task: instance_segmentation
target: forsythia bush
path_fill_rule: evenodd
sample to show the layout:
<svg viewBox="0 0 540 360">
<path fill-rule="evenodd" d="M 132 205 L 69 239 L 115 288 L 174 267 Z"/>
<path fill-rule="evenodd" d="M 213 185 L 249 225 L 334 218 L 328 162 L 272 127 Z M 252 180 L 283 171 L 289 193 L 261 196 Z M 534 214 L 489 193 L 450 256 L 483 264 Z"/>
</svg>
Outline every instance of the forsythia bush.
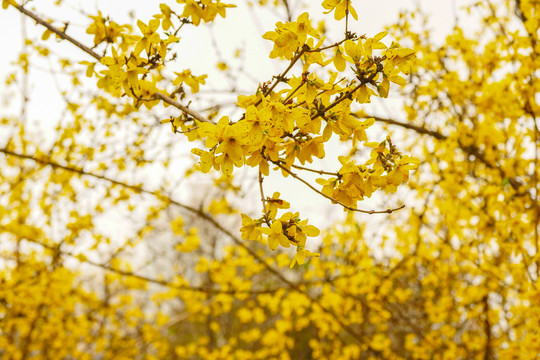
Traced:
<svg viewBox="0 0 540 360">
<path fill-rule="evenodd" d="M 201 31 L 218 22 L 226 22 L 237 5 L 216 0 L 180 0 L 157 4 L 149 19 L 121 25 L 99 12 L 86 15 L 85 35 L 72 32 L 68 22 L 47 20 L 38 3 L 3 0 L 3 8 L 14 15 L 17 11 L 43 28 L 42 37 L 27 36 L 16 69 L 6 77 L 6 90 L 19 92 L 19 110 L 6 107 L 1 119 L 0 168 L 0 232 L 2 260 L 0 270 L 0 355 L 7 359 L 447 359 L 536 358 L 540 352 L 540 294 L 536 283 L 540 273 L 538 179 L 539 52 L 540 4 L 533 0 L 476 2 L 465 9 L 471 14 L 463 27 L 458 23 L 442 45 L 430 38 L 429 21 L 419 12 L 403 13 L 389 29 L 373 36 L 350 31 L 363 3 L 352 0 L 323 0 L 324 21 L 316 24 L 310 13 L 293 13 L 292 1 L 258 1 L 241 6 L 285 12 L 285 18 L 262 36 L 282 70 L 270 79 L 260 79 L 252 92 L 239 92 L 236 84 L 242 73 L 241 59 L 218 58 L 216 66 L 231 83 L 234 104 L 220 105 L 220 97 L 203 91 L 217 80 L 182 66 L 183 33 Z M 284 199 L 278 191 L 268 192 L 268 177 L 281 176 L 304 185 L 307 190 L 345 212 L 343 219 L 333 224 L 313 224 L 295 208 L 295 199 Z M 64 77 L 56 82 L 65 106 L 57 121 L 41 118 L 49 130 L 29 120 L 33 100 L 29 83 L 43 61 Z M 398 88 L 404 100 L 402 119 L 381 116 L 369 105 L 374 97 L 386 98 Z M 376 210 L 363 210 L 361 202 L 376 192 L 395 198 L 407 194 L 406 205 Z M 322 169 L 316 165 L 334 147 L 343 151 L 334 168 Z M 369 128 L 385 128 L 383 139 L 368 139 Z M 341 39 L 330 40 L 329 27 L 341 27 Z"/>
</svg>

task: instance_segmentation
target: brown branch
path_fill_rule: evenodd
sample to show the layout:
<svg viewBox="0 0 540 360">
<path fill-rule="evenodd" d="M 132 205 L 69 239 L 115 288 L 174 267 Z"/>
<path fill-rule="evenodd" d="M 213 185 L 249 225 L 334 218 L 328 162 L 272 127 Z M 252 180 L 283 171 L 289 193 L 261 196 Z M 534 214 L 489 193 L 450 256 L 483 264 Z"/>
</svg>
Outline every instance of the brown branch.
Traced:
<svg viewBox="0 0 540 360">
<path fill-rule="evenodd" d="M 360 80 L 360 84 L 351 90 L 340 94 L 341 96 L 335 100 L 335 101 L 324 108 L 317 111 L 311 118 L 313 120 L 320 116 L 322 117 L 326 112 L 336 106 L 340 103 L 346 99 L 350 99 L 352 96 L 352 94 L 359 90 L 363 86 L 365 86 L 373 81 L 374 78 L 378 75 L 380 71 L 378 70 L 372 73 L 371 75 L 366 78 L 362 77 Z M 385 56 L 372 64 L 379 65 L 381 61 L 385 59 Z"/>
<path fill-rule="evenodd" d="M 305 44 L 292 60 L 291 61 L 289 65 L 280 75 L 276 76 L 275 75 L 275 80 L 271 87 L 266 90 L 263 94 L 263 97 L 269 95 L 278 84 L 286 78 L 286 74 L 290 71 L 295 64 L 308 49 L 308 48 Z M 263 100 L 259 100 L 255 105 L 255 106 L 259 105 L 262 101 Z"/>
<path fill-rule="evenodd" d="M 267 207 L 266 204 L 266 200 L 264 195 L 263 182 L 263 178 L 260 168 L 259 170 L 258 177 L 259 187 L 262 205 L 263 206 L 263 210 L 264 218 L 266 223 L 269 224 L 268 213 Z"/>
<path fill-rule="evenodd" d="M 297 180 L 298 180 L 314 191 L 318 194 L 332 201 L 333 202 L 338 204 L 348 210 L 358 212 L 369 214 L 377 214 L 386 213 L 388 214 L 402 209 L 406 206 L 404 205 L 396 208 L 383 210 L 364 210 L 349 206 L 330 196 L 325 194 L 303 179 L 286 167 L 279 161 L 275 161 L 269 160 L 273 163 Z"/>
<path fill-rule="evenodd" d="M 74 45 L 82 50 L 99 61 L 101 58 L 101 56 L 88 47 L 78 41 L 61 30 L 52 25 L 51 23 L 44 20 L 37 15 L 20 5 L 16 5 L 15 8 L 22 13 L 27 16 L 33 19 L 36 23 L 45 27 L 50 31 L 57 35 L 61 38 L 70 42 Z"/>
<path fill-rule="evenodd" d="M 313 115 L 311 116 L 311 120 L 315 120 L 317 117 L 321 116 L 321 117 L 329 110 L 336 106 L 343 101 L 348 98 L 355 92 L 365 85 L 366 84 L 362 82 L 353 89 L 344 93 L 341 93 L 341 96 L 331 104 L 324 108 L 318 111 Z"/>
<path fill-rule="evenodd" d="M 16 5 L 15 8 L 23 14 L 33 19 L 36 23 L 45 27 L 50 31 L 54 33 L 61 38 L 68 41 L 94 58 L 99 61 L 101 60 L 102 56 L 69 35 L 65 32 L 54 26 L 49 22 L 44 20 L 39 16 L 20 5 Z M 190 109 L 187 106 L 183 105 L 169 96 L 159 92 L 157 92 L 153 95 L 155 99 L 161 100 L 173 106 L 196 119 L 202 122 L 212 122 L 197 112 Z"/>
<path fill-rule="evenodd" d="M 199 121 L 204 122 L 212 123 L 214 122 L 210 120 L 193 110 L 173 99 L 167 95 L 160 92 L 156 92 L 156 93 L 152 95 L 156 98 L 161 100 L 181 110 L 185 113 L 191 116 Z"/>
<path fill-rule="evenodd" d="M 494 170 L 497 170 L 503 178 L 508 179 L 508 183 L 516 190 L 519 190 L 524 185 L 522 182 L 515 178 L 507 176 L 505 171 L 499 166 L 488 161 L 485 156 L 477 146 L 471 145 L 465 145 L 460 141 L 458 141 L 459 148 L 467 154 L 474 156 L 487 167 Z M 428 135 L 439 140 L 447 140 L 448 136 L 442 134 L 436 131 L 427 129 L 423 127 L 396 120 L 374 116 L 365 115 L 366 118 L 373 118 L 378 121 L 412 130 L 420 134 Z"/>
<path fill-rule="evenodd" d="M 349 6 L 350 0 L 346 0 L 346 6 L 345 15 L 346 13 L 345 20 L 345 38 L 347 38 L 349 33 L 349 29 L 348 31 L 349 25 Z"/>
<path fill-rule="evenodd" d="M 294 94 L 308 81 L 306 81 L 307 75 L 306 77 L 302 79 L 299 85 L 283 100 L 283 103 L 287 103 L 288 100 L 291 99 Z"/>
<path fill-rule="evenodd" d="M 319 174 L 320 175 L 326 175 L 335 176 L 339 177 L 339 174 L 335 172 L 328 172 L 328 171 L 312 169 L 307 167 L 302 166 L 293 164 L 291 167 L 301 170 L 303 170 Z"/>
<path fill-rule="evenodd" d="M 353 37 L 351 38 L 346 38 L 335 43 L 324 47 L 313 49 L 308 50 L 305 52 L 318 52 L 332 48 L 340 45 L 346 41 L 349 40 L 355 40 L 359 38 L 357 37 Z"/>
<path fill-rule="evenodd" d="M 537 173 L 539 160 L 539 148 L 540 132 L 538 128 L 537 123 L 536 115 L 531 106 L 529 99 L 527 99 L 524 108 L 525 112 L 531 116 L 533 123 L 534 139 L 534 164 L 532 177 L 534 192 L 533 203 L 538 205 L 538 194 L 539 190 L 538 185 L 538 177 Z M 534 225 L 534 236 L 535 250 L 537 255 L 540 249 L 540 244 L 539 233 L 538 229 L 540 218 L 540 206 L 535 206 Z M 536 259 L 536 278 L 539 279 L 540 275 L 540 259 Z"/>
<path fill-rule="evenodd" d="M 373 118 L 377 121 L 382 122 L 389 124 L 399 126 L 408 129 L 413 130 L 420 134 L 424 134 L 429 135 L 439 140 L 444 140 L 448 137 L 436 131 L 430 130 L 423 127 L 387 118 L 384 118 L 376 116 L 366 115 L 365 117 Z M 356 114 L 352 114 L 353 116 L 358 117 L 363 117 Z"/>
<path fill-rule="evenodd" d="M 292 22 L 292 13 L 290 8 L 289 1 L 287 0 L 282 0 L 283 3 L 286 10 L 287 17 L 287 21 L 289 22 Z"/>
</svg>

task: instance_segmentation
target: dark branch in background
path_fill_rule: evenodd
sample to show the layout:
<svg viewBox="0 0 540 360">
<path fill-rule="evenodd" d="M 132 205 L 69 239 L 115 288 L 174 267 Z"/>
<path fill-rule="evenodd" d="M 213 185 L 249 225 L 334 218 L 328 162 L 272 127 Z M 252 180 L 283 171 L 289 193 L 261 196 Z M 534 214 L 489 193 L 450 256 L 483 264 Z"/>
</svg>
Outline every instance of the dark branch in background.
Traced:
<svg viewBox="0 0 540 360">
<path fill-rule="evenodd" d="M 63 39 L 68 41 L 94 58 L 99 61 L 101 60 L 102 56 L 72 37 L 67 34 L 50 23 L 44 20 L 37 15 L 21 6 L 20 4 L 14 7 L 25 15 L 33 19 L 38 24 L 43 26 Z M 159 91 L 152 95 L 157 99 L 161 100 L 173 106 L 201 122 L 212 122 L 197 112 L 191 109 Z"/>
<path fill-rule="evenodd" d="M 289 280 L 277 270 L 270 265 L 243 241 L 202 210 L 179 202 L 175 200 L 165 196 L 157 191 L 152 191 L 137 185 L 131 185 L 108 177 L 87 172 L 82 169 L 56 163 L 48 159 L 40 159 L 24 154 L 17 153 L 0 147 L 0 153 L 24 159 L 33 161 L 42 165 L 64 170 L 106 181 L 110 183 L 130 189 L 138 193 L 143 193 L 151 195 L 165 202 L 179 207 L 186 210 L 208 222 L 218 230 L 229 237 L 234 243 L 243 248 L 256 260 L 260 263 L 273 275 L 284 283 L 291 289 L 307 297 L 311 303 L 319 307 L 325 313 L 331 316 L 340 326 L 345 331 L 356 341 L 363 344 L 376 353 L 381 354 L 369 345 L 364 343 L 364 337 L 354 329 L 342 321 L 333 310 L 320 303 L 318 299 L 301 288 L 302 284 L 297 284 Z M 97 265 L 101 267 L 101 264 Z"/>
<path fill-rule="evenodd" d="M 507 179 L 509 184 L 517 191 L 525 185 L 522 182 L 515 178 L 507 176 L 505 171 L 500 167 L 488 161 L 485 156 L 477 146 L 471 145 L 465 145 L 460 141 L 458 141 L 459 148 L 467 154 L 474 156 L 487 167 L 498 171 L 503 178 Z M 428 135 L 438 140 L 447 140 L 448 136 L 442 134 L 436 131 L 427 129 L 423 127 L 396 120 L 374 116 L 365 115 L 364 118 L 373 118 L 378 121 L 412 130 L 420 134 Z"/>
<path fill-rule="evenodd" d="M 283 3 L 285 7 L 287 16 L 287 21 L 290 22 L 292 21 L 292 14 L 289 3 L 289 0 L 282 0 Z"/>
<path fill-rule="evenodd" d="M 486 294 L 482 299 L 484 307 L 484 331 L 486 335 L 486 341 L 484 355 L 484 360 L 489 360 L 493 359 L 492 350 L 492 331 L 490 322 L 489 317 L 489 310 L 490 312 L 489 303 L 489 298 Z"/>
<path fill-rule="evenodd" d="M 138 274 L 130 271 L 126 271 L 115 268 L 105 264 L 100 263 L 87 259 L 82 259 L 77 255 L 70 252 L 59 250 L 59 246 L 48 245 L 35 239 L 31 239 L 25 237 L 26 241 L 36 244 L 54 252 L 77 259 L 79 262 L 88 264 L 116 274 L 141 280 L 147 282 L 173 289 L 208 293 L 211 294 L 228 294 L 232 295 L 241 293 L 256 294 L 262 294 L 273 293 L 283 288 L 278 288 L 254 290 L 224 290 L 200 286 L 182 285 L 175 285 L 168 281 L 161 280 Z"/>
<path fill-rule="evenodd" d="M 515 13 L 518 18 L 523 22 L 524 22 L 528 19 L 526 17 L 521 10 L 521 0 L 516 0 L 515 2 L 516 4 L 515 9 Z"/>
<path fill-rule="evenodd" d="M 374 116 L 366 115 L 365 117 L 373 118 L 377 121 L 382 122 L 393 125 L 396 125 L 404 128 L 413 130 L 420 134 L 424 134 L 429 135 L 439 140 L 444 140 L 448 138 L 444 135 L 440 134 L 439 132 L 427 129 L 423 127 L 403 122 L 391 119 Z M 354 113 L 353 116 L 357 116 Z"/>
</svg>

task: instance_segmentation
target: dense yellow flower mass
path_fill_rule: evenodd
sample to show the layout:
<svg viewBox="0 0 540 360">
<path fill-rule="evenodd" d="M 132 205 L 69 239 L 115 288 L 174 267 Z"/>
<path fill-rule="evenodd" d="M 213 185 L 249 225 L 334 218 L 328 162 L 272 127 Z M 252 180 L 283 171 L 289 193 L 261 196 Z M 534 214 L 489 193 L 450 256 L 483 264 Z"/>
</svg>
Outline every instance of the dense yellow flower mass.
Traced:
<svg viewBox="0 0 540 360">
<path fill-rule="evenodd" d="M 216 77 L 187 67 L 178 58 L 193 50 L 183 46 L 187 35 L 228 19 L 231 12 L 245 5 L 215 0 L 171 0 L 155 6 L 155 13 L 126 25 L 116 22 L 103 12 L 89 13 L 79 40 L 69 22 L 47 20 L 39 2 L 1 1 L 10 16 L 18 12 L 46 29 L 37 36 L 28 35 L 13 71 L 4 81 L 12 102 L 21 104 L 18 112 L 7 106 L 0 115 L 0 358 L 13 359 L 535 359 L 539 355 L 540 293 L 539 181 L 540 5 L 536 0 L 470 2 L 449 35 L 439 44 L 432 38 L 428 20 L 421 11 L 403 12 L 387 30 L 374 34 L 353 34 L 351 24 L 370 6 L 354 0 L 321 0 L 323 20 L 288 1 L 246 1 L 249 10 L 286 14 L 261 36 L 278 71 L 271 79 L 260 79 L 250 91 L 239 93 L 246 49 L 236 49 L 231 60 L 215 41 L 215 66 L 231 85 L 225 106 L 212 90 Z M 29 118 L 33 104 L 31 79 L 48 63 L 66 76 L 68 89 L 59 91 L 66 108 L 45 132 Z M 317 223 L 282 189 L 269 189 L 271 175 L 299 183 L 310 193 L 330 203 L 344 218 L 328 225 Z M 385 117 L 373 110 L 376 97 L 383 103 L 400 91 L 403 102 L 402 117 Z M 365 211 L 361 202 L 377 194 L 394 206 Z M 336 148 L 343 150 L 330 168 L 318 168 Z M 92 58 L 64 57 L 62 48 L 73 47 Z M 340 39 L 326 29 L 340 28 Z M 65 6 L 61 0 L 50 6 Z"/>
</svg>

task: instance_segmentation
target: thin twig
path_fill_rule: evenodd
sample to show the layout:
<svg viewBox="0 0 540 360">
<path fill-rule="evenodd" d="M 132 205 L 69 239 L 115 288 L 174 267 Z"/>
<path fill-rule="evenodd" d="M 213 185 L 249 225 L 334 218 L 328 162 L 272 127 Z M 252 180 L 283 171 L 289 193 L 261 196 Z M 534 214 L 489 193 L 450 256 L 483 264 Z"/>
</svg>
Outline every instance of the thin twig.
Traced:
<svg viewBox="0 0 540 360">
<path fill-rule="evenodd" d="M 371 82 L 380 71 L 374 71 L 370 76 L 366 78 L 362 78 L 359 85 L 354 88 L 353 89 L 341 94 L 339 98 L 332 103 L 326 107 L 318 111 L 313 115 L 311 117 L 312 121 L 318 117 L 323 115 L 329 110 L 336 106 L 343 101 L 347 99 L 351 98 L 352 94 L 358 90 L 363 86 Z M 378 61 L 381 61 L 385 58 L 380 58 L 382 59 Z"/>
<path fill-rule="evenodd" d="M 258 179 L 260 192 L 261 200 L 263 208 L 264 217 L 267 224 L 269 222 L 268 215 L 268 211 L 266 205 L 266 199 L 264 194 L 263 185 L 263 177 L 260 169 L 259 168 Z"/>
<path fill-rule="evenodd" d="M 379 214 L 386 213 L 388 214 L 402 209 L 406 206 L 404 205 L 396 208 L 383 210 L 364 210 L 349 206 L 334 198 L 325 194 L 303 179 L 281 164 L 281 162 L 269 160 L 297 180 L 298 180 L 320 195 L 332 201 L 333 202 L 338 204 L 348 210 L 358 212 L 369 214 Z"/>
<path fill-rule="evenodd" d="M 287 102 L 304 84 L 306 84 L 307 81 L 304 79 L 302 79 L 299 85 L 290 93 L 289 94 L 283 101 L 283 103 L 287 103 Z"/>
<path fill-rule="evenodd" d="M 377 121 L 382 122 L 393 125 L 399 126 L 404 128 L 413 130 L 420 134 L 424 134 L 429 135 L 439 140 L 446 140 L 448 137 L 436 131 L 427 129 L 423 127 L 401 121 L 396 120 L 388 118 L 384 118 L 377 116 L 365 115 L 367 116 L 359 116 L 355 113 L 351 113 L 354 117 L 361 118 L 359 117 L 366 118 L 372 118 Z"/>
<path fill-rule="evenodd" d="M 287 16 L 287 20 L 288 22 L 292 22 L 292 14 L 288 0 L 282 0 L 283 3 L 285 7 Z"/>
<path fill-rule="evenodd" d="M 279 83 L 279 82 L 284 81 L 286 75 L 292 68 L 295 64 L 307 50 L 307 46 L 305 46 L 301 48 L 301 49 L 295 56 L 291 61 L 288 67 L 279 75 L 274 78 L 276 79 L 274 82 L 271 87 L 266 90 L 263 95 L 264 96 L 268 96 Z M 259 100 L 255 105 L 255 106 L 259 105 L 262 101 L 263 100 Z"/>
<path fill-rule="evenodd" d="M 349 13 L 349 6 L 350 0 L 346 0 L 346 6 L 345 15 L 346 13 L 345 20 L 345 37 L 347 40 L 348 36 L 348 32 L 349 33 L 348 29 Z"/>
<path fill-rule="evenodd" d="M 359 39 L 356 37 L 352 37 L 354 38 L 346 38 L 335 43 L 324 47 L 314 49 L 310 49 L 305 52 L 318 52 L 332 48 L 340 45 L 346 41 L 349 40 L 354 40 L 352 41 Z"/>
<path fill-rule="evenodd" d="M 339 174 L 335 172 L 328 172 L 328 171 L 312 169 L 307 167 L 302 166 L 293 164 L 293 165 L 290 166 L 298 169 L 308 171 L 316 173 L 320 175 L 324 175 L 337 176 L 339 177 Z"/>
<path fill-rule="evenodd" d="M 25 237 L 25 240 L 62 255 L 68 256 L 77 260 L 82 263 L 85 263 L 102 269 L 111 272 L 124 276 L 138 279 L 150 283 L 174 289 L 208 293 L 215 294 L 236 294 L 240 293 L 261 294 L 273 293 L 283 288 L 264 289 L 256 290 L 224 290 L 200 286 L 182 285 L 175 285 L 170 282 L 149 277 L 132 272 L 114 268 L 109 265 L 97 262 L 87 259 L 81 259 L 81 257 L 70 252 L 59 250 L 59 246 L 48 245 L 37 240 Z"/>
</svg>

